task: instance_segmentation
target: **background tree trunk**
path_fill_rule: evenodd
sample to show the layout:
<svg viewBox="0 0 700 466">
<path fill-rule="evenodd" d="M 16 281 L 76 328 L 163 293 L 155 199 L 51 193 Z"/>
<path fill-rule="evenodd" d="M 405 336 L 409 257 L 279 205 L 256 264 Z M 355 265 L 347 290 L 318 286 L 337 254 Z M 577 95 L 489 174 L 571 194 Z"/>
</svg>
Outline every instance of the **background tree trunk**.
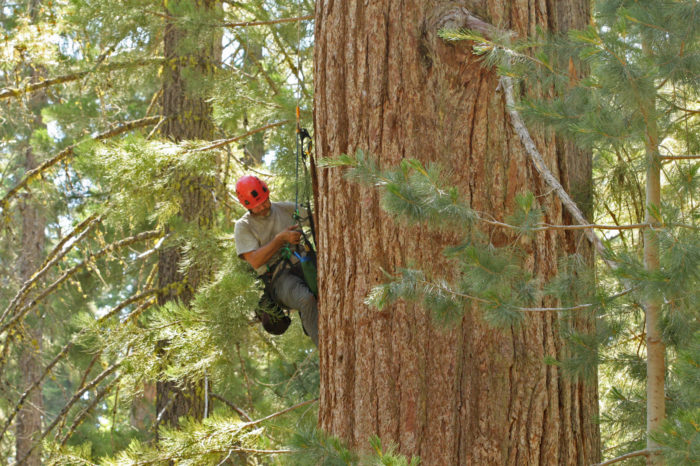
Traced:
<svg viewBox="0 0 700 466">
<path fill-rule="evenodd" d="M 20 283 L 26 282 L 41 267 L 46 239 L 45 230 L 47 221 L 38 200 L 29 192 L 19 207 L 22 220 L 21 250 L 19 266 Z M 17 414 L 16 429 L 16 459 L 25 458 L 22 464 L 29 466 L 37 466 L 42 464 L 42 445 L 34 445 L 42 432 L 42 419 L 44 408 L 42 383 L 29 394 L 29 395 Z M 43 312 L 46 306 L 40 305 L 36 312 L 27 317 L 27 324 L 23 329 L 22 341 L 20 346 L 19 365 L 21 373 L 21 386 L 22 392 L 39 379 L 43 370 L 41 358 L 43 343 Z M 34 113 L 35 127 L 42 128 L 40 110 L 46 103 L 46 94 L 41 91 L 28 98 L 28 109 Z M 24 165 L 26 172 L 35 168 L 40 164 L 31 146 L 26 148 Z M 35 21 L 38 16 L 39 0 L 29 0 L 28 5 L 29 16 Z M 37 80 L 43 76 L 41 69 L 31 68 L 30 75 Z"/>
<path fill-rule="evenodd" d="M 343 181 L 341 169 L 318 170 L 317 205 L 319 233 L 321 402 L 319 415 L 322 428 L 364 449 L 371 433 L 398 444 L 401 453 L 420 456 L 425 464 L 592 464 L 599 456 L 596 383 L 563 379 L 557 367 L 543 364 L 546 355 L 561 357 L 566 353 L 555 313 L 531 314 L 522 327 L 496 331 L 481 320 L 476 307 L 466 314 L 461 325 L 447 332 L 433 326 L 429 314 L 416 305 L 398 304 L 378 313 L 362 303 L 371 288 L 384 280 L 380 269 L 394 270 L 412 260 L 434 272 L 451 269 L 439 252 L 446 245 L 456 243 L 460 238 L 419 227 L 407 228 L 395 224 L 380 209 L 376 192 Z M 460 4 L 492 24 L 524 36 L 534 34 L 537 25 L 557 31 L 586 26 L 589 16 L 588 0 L 505 0 L 458 2 L 319 0 L 316 5 L 315 94 L 315 128 L 317 157 L 330 157 L 364 148 L 379 159 L 381 166 L 394 166 L 405 156 L 455 169 L 449 183 L 457 185 L 475 209 L 501 220 L 512 211 L 516 194 L 532 191 L 545 212 L 545 221 L 560 225 L 569 221 L 560 204 L 534 170 L 509 123 L 496 73 L 483 67 L 467 45 L 446 44 L 435 35 L 446 10 Z M 590 208 L 591 154 L 582 154 L 547 132 L 532 134 L 550 168 L 585 209 Z M 529 267 L 536 276 L 546 278 L 557 274 L 559 259 L 575 251 L 591 258 L 591 250 L 579 234 L 549 231 L 521 243 L 529 253 Z M 497 246 L 513 240 L 500 229 L 486 230 Z M 592 322 L 582 319 L 575 324 L 580 328 L 592 327 Z"/>
<path fill-rule="evenodd" d="M 39 268 L 42 262 L 44 249 L 46 220 L 40 206 L 30 193 L 19 207 L 23 225 L 20 261 L 20 283 L 27 281 Z M 17 414 L 16 429 L 16 459 L 26 458 L 21 464 L 28 466 L 36 466 L 41 465 L 42 450 L 41 445 L 34 445 L 42 432 L 42 419 L 44 408 L 42 389 L 42 383 L 29 394 Z M 23 391 L 41 377 L 43 369 L 41 358 L 43 343 L 43 316 L 44 306 L 39 306 L 36 312 L 29 316 L 23 329 L 22 341 L 20 346 L 19 367 L 22 375 L 21 386 Z M 26 150 L 25 166 L 27 170 L 35 168 L 38 164 L 31 148 Z"/>
<path fill-rule="evenodd" d="M 165 26 L 164 45 L 165 65 L 162 100 L 162 114 L 169 119 L 162 126 L 162 135 L 176 142 L 184 140 L 214 140 L 214 127 L 211 116 L 213 110 L 205 97 L 186 81 L 186 76 L 211 74 L 220 61 L 221 53 L 220 34 L 210 32 L 211 36 L 200 35 L 196 38 L 187 37 L 187 31 L 180 29 L 174 22 L 168 21 Z M 171 300 L 177 300 L 186 305 L 190 302 L 199 285 L 208 277 L 208 271 L 204 264 L 196 264 L 188 269 L 186 278 L 180 273 L 181 252 L 178 247 L 162 250 L 159 259 L 159 287 L 166 290 L 159 297 L 160 306 Z M 179 417 L 188 416 L 200 419 L 204 416 L 204 382 L 191 382 L 182 387 L 170 382 L 158 382 L 156 397 L 156 412 L 161 424 L 177 426 Z M 212 194 L 214 187 L 213 180 L 182 172 L 181 190 L 182 202 L 181 210 L 183 221 L 205 228 L 213 221 L 214 200 Z M 173 12 L 177 3 L 192 2 L 200 8 L 213 11 L 220 3 L 215 0 L 181 0 L 168 2 Z"/>
</svg>

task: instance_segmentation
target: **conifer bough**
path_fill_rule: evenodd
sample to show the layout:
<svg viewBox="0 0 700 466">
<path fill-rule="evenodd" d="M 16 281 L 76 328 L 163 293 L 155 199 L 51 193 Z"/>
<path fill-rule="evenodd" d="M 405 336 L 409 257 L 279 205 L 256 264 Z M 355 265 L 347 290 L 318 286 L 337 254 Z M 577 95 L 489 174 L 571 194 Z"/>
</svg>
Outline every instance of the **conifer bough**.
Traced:
<svg viewBox="0 0 700 466">
<path fill-rule="evenodd" d="M 85 140 L 76 143 L 66 148 L 50 159 L 44 162 L 34 169 L 27 172 L 19 183 L 7 192 L 0 200 L 0 213 L 5 214 L 10 200 L 16 196 L 20 190 L 26 188 L 30 182 L 39 177 L 41 177 L 43 172 L 69 157 L 73 155 L 75 150 L 78 146 L 87 141 Z M 152 116 L 124 123 L 104 132 L 98 134 L 88 140 L 95 141 L 99 141 L 111 138 L 129 131 L 158 123 L 163 118 L 160 116 Z"/>
</svg>

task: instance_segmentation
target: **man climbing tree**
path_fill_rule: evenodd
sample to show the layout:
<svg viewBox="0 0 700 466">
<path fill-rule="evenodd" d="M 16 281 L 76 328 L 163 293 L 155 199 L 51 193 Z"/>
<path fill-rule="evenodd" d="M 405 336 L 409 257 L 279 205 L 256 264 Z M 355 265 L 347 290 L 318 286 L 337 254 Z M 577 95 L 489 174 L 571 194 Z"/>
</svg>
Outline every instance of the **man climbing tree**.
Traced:
<svg viewBox="0 0 700 466">
<path fill-rule="evenodd" d="M 318 315 L 316 298 L 310 289 L 301 272 L 301 262 L 307 260 L 306 250 L 299 246 L 302 239 L 302 234 L 294 216 L 297 206 L 292 202 L 270 202 L 268 186 L 263 181 L 253 175 L 246 175 L 239 179 L 236 185 L 236 192 L 240 203 L 249 210 L 235 225 L 235 241 L 238 254 L 250 264 L 265 284 L 265 291 L 275 301 L 286 308 L 299 310 L 303 327 L 316 346 L 318 346 Z M 268 332 L 277 334 L 284 333 L 290 322 L 289 317 L 280 313 L 276 315 L 268 312 L 260 315 L 264 327 Z M 289 246 L 294 246 L 293 252 Z"/>
</svg>

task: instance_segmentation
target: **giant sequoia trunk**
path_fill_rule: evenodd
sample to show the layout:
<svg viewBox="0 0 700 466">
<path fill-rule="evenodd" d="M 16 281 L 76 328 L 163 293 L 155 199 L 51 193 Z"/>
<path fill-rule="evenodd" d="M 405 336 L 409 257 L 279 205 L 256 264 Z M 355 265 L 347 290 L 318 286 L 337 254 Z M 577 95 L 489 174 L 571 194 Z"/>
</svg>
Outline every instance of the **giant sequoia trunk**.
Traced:
<svg viewBox="0 0 700 466">
<path fill-rule="evenodd" d="M 163 136 L 177 142 L 184 140 L 212 140 L 214 135 L 214 127 L 211 116 L 212 110 L 204 95 L 197 92 L 196 87 L 187 81 L 187 76 L 205 75 L 211 73 L 220 60 L 220 36 L 213 34 L 209 36 L 187 37 L 187 32 L 168 20 L 165 27 L 164 44 L 165 65 L 162 101 L 162 112 L 167 119 L 162 128 Z M 159 301 L 161 305 L 171 300 L 177 300 L 186 305 L 190 302 L 199 285 L 207 278 L 209 272 L 204 264 L 196 264 L 190 267 L 184 277 L 180 270 L 182 255 L 179 248 L 169 248 L 160 253 L 158 266 L 160 294 Z M 180 417 L 185 416 L 201 419 L 204 415 L 204 384 L 187 380 L 184 386 L 169 382 L 157 383 L 156 411 L 163 424 L 176 426 Z M 182 218 L 187 222 L 206 229 L 211 223 L 213 218 L 214 201 L 212 194 L 214 187 L 213 180 L 187 173 L 181 173 L 181 206 Z M 192 3 L 203 9 L 211 11 L 218 6 L 218 0 L 179 0 L 167 2 L 172 11 L 178 11 L 178 3 Z M 161 341 L 161 350 L 169 343 Z"/>
<path fill-rule="evenodd" d="M 433 326 L 429 312 L 413 304 L 397 304 L 379 313 L 362 303 L 371 288 L 384 280 L 381 269 L 394 270 L 412 259 L 438 275 L 453 273 L 439 251 L 458 237 L 396 225 L 379 209 L 377 193 L 343 180 L 341 168 L 317 171 L 317 209 L 319 234 L 321 400 L 320 424 L 327 431 L 365 449 L 371 433 L 398 444 L 401 453 L 420 456 L 425 464 L 592 464 L 599 456 L 596 383 L 565 379 L 555 366 L 544 365 L 545 356 L 562 356 L 565 352 L 555 312 L 529 315 L 524 325 L 505 331 L 492 329 L 480 319 L 477 307 L 467 312 L 460 325 L 446 332 Z M 451 25 L 446 16 L 461 5 L 492 24 L 524 36 L 533 34 L 537 26 L 560 31 L 586 25 L 589 15 L 588 0 L 498 0 L 472 2 L 320 0 L 316 4 L 315 123 L 317 157 L 332 157 L 361 148 L 376 156 L 382 166 L 394 166 L 405 156 L 455 169 L 451 184 L 457 184 L 475 209 L 501 220 L 513 210 L 515 195 L 529 190 L 536 194 L 549 224 L 570 223 L 560 204 L 529 163 L 525 151 L 510 126 L 497 75 L 472 55 L 468 45 L 446 44 L 435 35 L 440 25 Z M 590 203 L 590 158 L 543 131 L 532 135 L 550 168 L 582 206 Z M 524 245 L 530 255 L 529 266 L 535 275 L 544 279 L 557 273 L 558 259 L 575 252 L 590 256 L 590 249 L 576 233 L 539 232 L 534 240 Z M 497 246 L 512 240 L 501 230 L 484 228 Z M 578 327 L 593 325 L 583 320 Z"/>
</svg>

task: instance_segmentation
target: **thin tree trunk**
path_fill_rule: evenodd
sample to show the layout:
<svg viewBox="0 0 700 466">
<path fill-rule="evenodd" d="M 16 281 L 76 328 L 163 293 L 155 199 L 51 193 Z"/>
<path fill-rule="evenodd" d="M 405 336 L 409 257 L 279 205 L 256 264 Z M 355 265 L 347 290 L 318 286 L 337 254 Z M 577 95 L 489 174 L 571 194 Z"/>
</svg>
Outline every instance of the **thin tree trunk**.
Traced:
<svg viewBox="0 0 700 466">
<path fill-rule="evenodd" d="M 20 263 L 20 275 L 22 283 L 29 279 L 41 264 L 45 240 L 46 219 L 37 202 L 29 194 L 20 207 L 23 224 Z M 22 378 L 21 387 L 30 387 L 42 374 L 41 358 L 43 343 L 43 328 L 42 319 L 43 305 L 25 319 L 23 340 L 20 345 L 19 366 Z M 17 458 L 24 458 L 31 449 L 42 430 L 42 417 L 44 409 L 41 383 L 29 395 L 18 412 L 16 424 L 16 446 Z M 29 466 L 37 466 L 41 464 L 42 449 L 38 444 L 22 464 Z M 35 157 L 30 147 L 26 152 L 25 167 L 29 170 L 37 165 Z"/>
<path fill-rule="evenodd" d="M 45 243 L 46 218 L 38 201 L 29 192 L 20 205 L 20 214 L 22 218 L 22 230 L 20 260 L 20 284 L 28 280 L 42 264 Z M 23 464 L 27 466 L 39 466 L 42 462 L 42 447 L 35 444 L 42 432 L 42 419 L 44 408 L 42 388 L 44 384 L 40 384 L 30 392 L 17 414 L 16 429 L 16 455 L 17 459 L 26 458 Z M 30 387 L 41 377 L 42 371 L 41 357 L 43 345 L 43 320 L 42 313 L 45 306 L 41 306 L 25 320 L 23 340 L 20 344 L 19 367 L 21 374 L 21 387 Z M 47 101 L 44 92 L 33 95 L 29 102 L 29 109 L 37 113 L 35 123 L 41 126 L 41 120 L 38 114 L 42 105 Z M 24 166 L 26 171 L 34 169 L 39 164 L 31 146 L 26 149 Z M 30 17 L 36 20 L 39 0 L 30 0 L 28 7 Z M 40 70 L 32 69 L 31 74 L 39 77 Z"/>
<path fill-rule="evenodd" d="M 498 331 L 486 325 L 475 305 L 456 329 L 436 329 L 427 311 L 416 305 L 400 303 L 380 312 L 363 304 L 368 291 L 384 280 L 382 269 L 392 271 L 413 260 L 439 276 L 454 277 L 455 269 L 440 253 L 443 247 L 461 241 L 456 235 L 397 225 L 380 210 L 376 192 L 344 181 L 341 169 L 318 170 L 316 199 L 319 233 L 321 399 L 319 416 L 322 428 L 364 449 L 371 434 L 396 443 L 403 454 L 420 456 L 425 464 L 592 464 L 598 459 L 597 382 L 565 379 L 556 366 L 544 365 L 545 356 L 564 357 L 567 351 L 559 332 L 561 323 L 554 312 L 529 316 L 521 327 Z M 439 26 L 451 26 L 444 16 L 458 4 L 491 23 L 527 37 L 539 26 L 559 31 L 585 26 L 589 18 L 588 0 L 539 1 L 535 0 L 453 2 L 380 0 L 375 2 L 319 0 L 316 5 L 315 96 L 316 156 L 331 157 L 363 148 L 378 158 L 380 166 L 394 166 L 407 156 L 455 170 L 447 183 L 457 185 L 475 209 L 503 220 L 513 209 L 517 193 L 534 192 L 549 224 L 569 221 L 559 202 L 536 173 L 510 124 L 496 73 L 485 68 L 468 46 L 448 44 L 436 37 Z M 547 132 L 538 132 L 532 135 L 548 166 L 585 211 L 590 211 L 591 154 L 579 152 Z M 528 266 L 534 275 L 544 280 L 557 274 L 559 259 L 577 252 L 590 260 L 592 251 L 580 233 L 548 231 L 519 242 L 529 254 Z M 515 240 L 502 230 L 483 228 L 496 246 Z M 583 316 L 572 323 L 579 329 L 593 329 L 592 319 Z"/>
<path fill-rule="evenodd" d="M 194 39 L 186 36 L 186 31 L 179 29 L 175 23 L 168 21 L 165 26 L 164 53 L 167 65 L 164 69 L 164 79 L 162 99 L 162 113 L 168 118 L 162 128 L 162 135 L 174 141 L 188 140 L 212 140 L 214 135 L 214 127 L 211 116 L 212 110 L 205 96 L 197 93 L 187 86 L 186 75 L 196 73 L 202 75 L 210 75 L 219 62 L 221 53 L 220 37 L 218 33 L 197 37 L 197 49 L 187 53 L 187 49 Z M 156 412 L 161 425 L 178 426 L 180 417 L 185 416 L 201 419 L 204 415 L 204 382 L 187 381 L 182 385 L 167 381 L 158 383 L 156 392 Z M 179 248 L 169 248 L 159 253 L 159 288 L 169 290 L 159 295 L 159 305 L 175 299 L 187 306 L 200 284 L 208 277 L 209 272 L 204 264 L 196 264 L 188 269 L 186 277 L 180 271 L 182 254 Z M 183 220 L 206 229 L 213 220 L 214 201 L 212 194 L 214 187 L 214 180 L 182 172 L 180 181 L 182 201 L 181 209 Z M 213 11 L 220 3 L 216 0 L 179 0 L 168 2 L 171 7 L 180 2 L 193 2 L 200 8 Z M 165 354 L 166 342 L 160 342 L 160 355 Z M 182 282 L 182 286 L 169 286 Z"/>
<path fill-rule="evenodd" d="M 663 459 L 659 451 L 659 445 L 651 439 L 651 434 L 659 428 L 665 419 L 665 347 L 660 330 L 662 297 L 657 295 L 647 297 L 644 303 L 646 318 L 647 374 L 647 448 L 650 453 L 647 457 L 647 465 L 659 466 L 663 464 Z M 657 214 L 661 206 L 661 197 L 660 176 L 661 162 L 658 149 L 658 131 L 656 121 L 654 95 L 644 110 L 646 114 L 646 161 L 647 165 L 646 180 L 645 222 L 655 227 L 660 227 L 659 220 Z M 644 268 L 650 274 L 658 273 L 660 266 L 659 240 L 654 228 L 645 228 L 644 233 Z"/>
</svg>

